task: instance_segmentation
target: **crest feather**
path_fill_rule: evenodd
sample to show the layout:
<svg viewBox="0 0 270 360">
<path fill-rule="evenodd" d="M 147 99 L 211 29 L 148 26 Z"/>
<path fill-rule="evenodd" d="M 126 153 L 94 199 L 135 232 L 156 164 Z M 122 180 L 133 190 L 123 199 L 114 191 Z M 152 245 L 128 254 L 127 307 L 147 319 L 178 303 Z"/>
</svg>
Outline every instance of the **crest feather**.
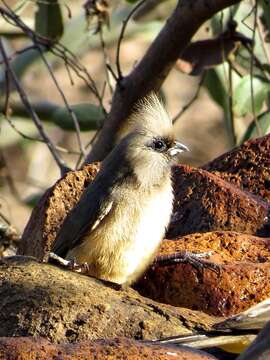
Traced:
<svg viewBox="0 0 270 360">
<path fill-rule="evenodd" d="M 171 132 L 172 128 L 172 122 L 164 106 L 155 93 L 152 92 L 144 98 L 137 103 L 135 110 L 131 116 L 130 121 L 134 125 L 136 130 L 146 132 L 150 132 L 157 135 L 162 136 L 166 135 Z"/>
</svg>

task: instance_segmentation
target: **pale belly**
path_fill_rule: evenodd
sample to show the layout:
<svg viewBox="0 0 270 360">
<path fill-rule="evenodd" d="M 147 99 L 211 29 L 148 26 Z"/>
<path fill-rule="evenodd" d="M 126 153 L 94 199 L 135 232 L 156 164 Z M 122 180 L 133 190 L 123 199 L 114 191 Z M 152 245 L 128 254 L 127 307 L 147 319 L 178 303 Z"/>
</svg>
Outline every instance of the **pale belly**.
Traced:
<svg viewBox="0 0 270 360">
<path fill-rule="evenodd" d="M 116 209 L 115 214 L 111 214 L 109 219 L 105 222 L 100 224 L 96 230 L 88 235 L 80 246 L 73 249 L 68 255 L 69 258 L 73 258 L 80 263 L 87 262 L 89 265 L 91 275 L 107 280 L 121 284 L 134 282 L 138 277 L 147 267 L 153 258 L 164 236 L 166 228 L 169 222 L 172 209 L 173 195 L 170 183 L 155 195 L 142 199 L 131 199 L 130 197 L 125 199 L 125 212 Z"/>
<path fill-rule="evenodd" d="M 134 241 L 129 244 L 123 252 L 122 257 L 124 266 L 125 274 L 122 275 L 126 278 L 125 282 L 131 283 L 145 270 L 155 255 L 160 244 L 164 237 L 165 232 L 169 222 L 172 210 L 173 198 L 172 191 L 167 190 L 160 193 L 148 203 L 148 206 L 144 209 L 142 218 L 139 222 L 134 238 Z"/>
</svg>

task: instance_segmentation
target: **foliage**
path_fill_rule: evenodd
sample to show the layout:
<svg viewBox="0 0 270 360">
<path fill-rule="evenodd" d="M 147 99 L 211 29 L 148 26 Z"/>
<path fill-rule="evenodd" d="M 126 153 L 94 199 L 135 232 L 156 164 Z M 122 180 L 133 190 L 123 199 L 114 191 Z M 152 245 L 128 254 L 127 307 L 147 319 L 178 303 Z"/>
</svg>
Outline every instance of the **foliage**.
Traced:
<svg viewBox="0 0 270 360">
<path fill-rule="evenodd" d="M 77 154 L 76 167 L 80 167 L 86 155 L 86 149 L 91 143 L 85 145 L 81 137 L 83 131 L 98 131 L 104 124 L 109 109 L 104 100 L 106 94 L 112 98 L 123 76 L 121 66 L 121 43 L 124 37 L 131 37 L 137 34 L 143 34 L 145 41 L 151 42 L 166 23 L 170 12 L 177 4 L 176 0 L 151 1 L 125 0 L 116 0 L 111 3 L 105 0 L 86 1 L 81 7 L 81 12 L 73 15 L 70 6 L 56 0 L 37 1 L 19 0 L 11 7 L 3 0 L 0 6 L 0 31 L 2 45 L 0 71 L 0 104 L 3 114 L 0 118 L 0 127 L 5 123 L 5 139 L 0 143 L 6 147 L 24 138 L 24 142 L 36 140 L 46 143 L 63 174 L 70 165 L 66 165 L 62 159 L 60 147 L 53 144 L 51 137 L 46 135 L 48 129 L 73 132 L 76 137 L 79 150 L 73 151 L 64 150 L 66 153 Z M 182 72 L 199 77 L 198 88 L 193 99 L 174 117 L 174 122 L 178 120 L 197 98 L 202 85 L 212 98 L 224 110 L 224 121 L 231 147 L 250 138 L 263 135 L 270 131 L 269 101 L 270 57 L 269 35 L 270 25 L 270 3 L 263 0 L 254 1 L 242 1 L 214 15 L 208 25 L 208 39 L 199 41 L 195 40 L 180 53 L 176 66 Z M 40 98 L 36 101 L 30 101 L 22 83 L 25 77 L 35 71 L 40 71 L 42 65 L 58 90 L 63 106 L 55 103 L 53 98 L 49 103 Z M 81 81 L 91 96 L 89 102 L 70 104 L 64 89 L 54 74 L 59 67 L 66 69 L 66 77 L 72 82 Z M 91 63 L 86 68 L 80 61 L 81 56 L 95 50 L 99 50 L 104 59 L 104 76 L 107 82 L 101 86 L 98 82 L 99 74 L 92 74 Z M 168 9 L 158 20 L 150 18 L 157 5 Z M 108 55 L 108 48 L 115 48 L 115 59 Z M 244 123 L 244 130 L 239 131 L 238 123 Z M 26 16 L 34 11 L 36 4 L 35 16 Z M 166 103 L 166 94 L 160 89 Z M 19 134 L 14 139 L 14 129 Z M 15 97 L 16 93 L 26 96 Z"/>
</svg>

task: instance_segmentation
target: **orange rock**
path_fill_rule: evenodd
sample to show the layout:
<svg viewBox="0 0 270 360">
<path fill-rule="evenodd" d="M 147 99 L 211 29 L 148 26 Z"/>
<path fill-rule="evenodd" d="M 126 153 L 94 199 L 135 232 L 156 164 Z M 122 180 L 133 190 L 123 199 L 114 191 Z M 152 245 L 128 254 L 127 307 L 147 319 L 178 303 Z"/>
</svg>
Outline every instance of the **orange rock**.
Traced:
<svg viewBox="0 0 270 360">
<path fill-rule="evenodd" d="M 174 168 L 174 179 L 175 201 L 173 213 L 170 226 L 167 234 L 167 238 L 175 238 L 184 235 L 197 232 L 203 232 L 219 230 L 228 230 L 264 236 L 270 235 L 269 212 L 269 204 L 263 201 L 259 198 L 240 189 L 217 176 L 202 169 L 199 169 L 184 165 L 179 165 Z"/>
<path fill-rule="evenodd" d="M 210 260 L 219 263 L 229 263 L 237 261 L 244 261 L 256 263 L 266 262 L 270 261 L 270 238 L 263 238 L 245 234 L 229 231 L 214 231 L 216 232 L 196 233 L 184 236 L 176 240 L 165 240 L 163 241 L 159 250 L 159 255 L 163 255 L 183 251 L 188 251 L 198 253 L 211 252 Z"/>
<path fill-rule="evenodd" d="M 270 135 L 265 136 L 254 140 L 247 141 L 239 147 L 232 150 L 224 154 L 203 166 L 203 169 L 213 173 L 245 190 L 253 193 L 262 197 L 270 203 Z"/>
<path fill-rule="evenodd" d="M 66 174 L 50 188 L 45 193 L 37 205 L 32 212 L 30 219 L 25 229 L 20 242 L 18 253 L 24 255 L 33 256 L 40 260 L 46 259 L 49 251 L 58 231 L 60 228 L 66 216 L 79 200 L 83 191 L 96 175 L 99 169 L 99 163 L 95 163 L 84 166 L 82 170 L 75 171 L 71 171 Z"/>
<path fill-rule="evenodd" d="M 57 344 L 53 344 L 42 338 L 21 337 L 11 338 L 0 338 L 0 358 L 12 360 L 46 360 L 50 359 L 67 360 L 130 360 L 152 359 L 155 360 L 188 360 L 214 360 L 214 357 L 204 352 L 185 347 L 150 345 L 143 344 L 137 341 L 131 340 L 124 338 L 112 340 L 106 339 L 91 341 L 87 341 L 70 344 L 65 343 Z"/>
<path fill-rule="evenodd" d="M 212 252 L 211 256 L 204 261 L 219 264 L 220 270 L 219 274 L 208 268 L 201 271 L 188 264 L 178 264 L 166 266 L 160 265 L 153 265 L 141 280 L 134 287 L 144 296 L 160 302 L 202 311 L 212 315 L 221 316 L 228 316 L 242 311 L 270 296 L 270 238 L 262 238 L 230 232 L 215 232 L 203 234 L 193 234 L 174 240 L 164 240 L 159 255 L 171 254 L 180 251 L 187 250 L 195 253 L 206 252 Z"/>
</svg>

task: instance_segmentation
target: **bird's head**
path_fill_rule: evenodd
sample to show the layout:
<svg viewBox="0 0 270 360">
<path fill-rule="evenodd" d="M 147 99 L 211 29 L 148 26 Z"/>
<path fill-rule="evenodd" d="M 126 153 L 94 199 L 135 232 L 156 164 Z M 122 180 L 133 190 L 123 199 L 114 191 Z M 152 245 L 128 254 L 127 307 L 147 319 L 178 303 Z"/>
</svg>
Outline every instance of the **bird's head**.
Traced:
<svg viewBox="0 0 270 360">
<path fill-rule="evenodd" d="M 127 153 L 128 159 L 133 166 L 137 175 L 140 179 L 158 177 L 163 176 L 163 174 L 168 172 L 172 164 L 180 153 L 188 151 L 187 147 L 175 139 L 172 127 L 172 123 L 166 111 L 156 95 L 151 94 L 138 104 L 136 110 L 131 118 L 134 126 L 134 131 L 127 136 L 125 141 L 127 148 Z"/>
</svg>

